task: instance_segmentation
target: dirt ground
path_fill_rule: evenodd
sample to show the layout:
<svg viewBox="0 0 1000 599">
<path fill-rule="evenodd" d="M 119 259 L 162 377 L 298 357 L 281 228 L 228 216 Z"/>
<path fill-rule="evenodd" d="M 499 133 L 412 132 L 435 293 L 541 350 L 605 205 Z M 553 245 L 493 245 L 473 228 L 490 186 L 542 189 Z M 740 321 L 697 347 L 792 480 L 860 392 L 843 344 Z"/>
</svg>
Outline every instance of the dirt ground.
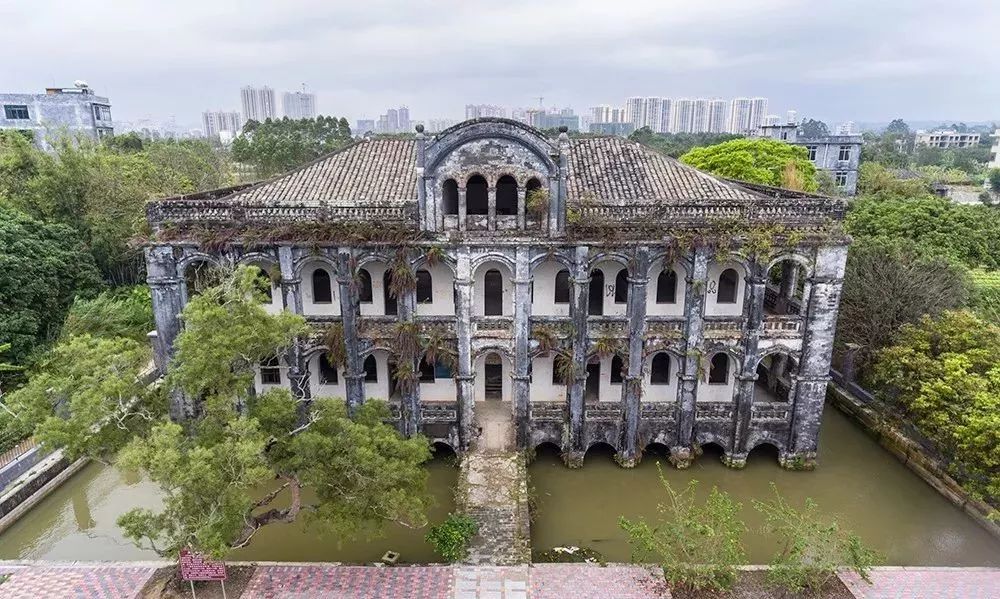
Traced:
<svg viewBox="0 0 1000 599">
<path fill-rule="evenodd" d="M 145 585 L 139 595 L 140 599 L 191 599 L 191 588 L 189 582 L 181 580 L 178 566 L 171 566 L 158 569 Z M 228 566 L 227 571 L 227 579 L 225 583 L 226 595 L 229 599 L 235 599 L 241 596 L 248 584 L 255 570 L 254 566 Z M 222 587 L 219 582 L 195 582 L 194 586 L 197 599 L 223 599 Z"/>
<path fill-rule="evenodd" d="M 745 571 L 740 574 L 740 579 L 735 588 L 725 595 L 714 591 L 693 592 L 681 590 L 672 590 L 671 594 L 674 599 L 820 599 L 855 599 L 839 578 L 835 578 L 818 593 L 809 593 L 793 594 L 781 589 L 775 589 L 766 584 L 765 578 L 766 573 L 762 571 Z"/>
</svg>

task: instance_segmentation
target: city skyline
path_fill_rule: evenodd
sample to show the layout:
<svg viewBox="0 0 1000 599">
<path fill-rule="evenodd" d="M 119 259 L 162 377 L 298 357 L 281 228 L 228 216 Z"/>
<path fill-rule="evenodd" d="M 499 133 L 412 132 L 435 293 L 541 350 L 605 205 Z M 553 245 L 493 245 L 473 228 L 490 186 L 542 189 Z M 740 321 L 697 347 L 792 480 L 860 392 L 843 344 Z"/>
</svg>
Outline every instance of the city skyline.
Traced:
<svg viewBox="0 0 1000 599">
<path fill-rule="evenodd" d="M 677 5 L 668 11 L 652 0 L 634 1 L 626 9 L 591 0 L 546 6 L 521 1 L 500 5 L 472 3 L 456 11 L 445 5 L 356 4 L 305 0 L 289 8 L 251 0 L 240 11 L 183 0 L 170 6 L 138 1 L 98 16 L 81 5 L 67 7 L 50 0 L 4 7 L 5 34 L 0 41 L 0 51 L 20 58 L 5 65 L 4 88 L 11 91 L 28 91 L 84 79 L 116 101 L 116 119 L 130 121 L 153 115 L 162 120 L 172 115 L 185 124 L 197 124 L 202 110 L 215 106 L 230 108 L 234 91 L 251 81 L 266 82 L 275 89 L 298 89 L 304 80 L 318 96 L 317 113 L 357 118 L 377 116 L 376 107 L 406 104 L 414 115 L 461 117 L 465 104 L 537 105 L 536 95 L 545 97 L 545 105 L 574 106 L 578 111 L 629 96 L 714 97 L 763 96 L 824 121 L 884 122 L 893 119 L 983 121 L 1000 117 L 991 57 L 1000 53 L 1000 41 L 990 34 L 1000 26 L 1000 14 L 986 3 L 961 0 L 949 5 L 949 19 L 940 19 L 940 7 L 929 0 L 895 1 L 857 6 L 816 5 L 780 0 Z M 75 47 L 70 59 L 62 48 L 35 43 L 40 39 L 83 39 L 91 42 Z M 962 50 L 967 39 L 980 40 L 976 53 Z"/>
</svg>

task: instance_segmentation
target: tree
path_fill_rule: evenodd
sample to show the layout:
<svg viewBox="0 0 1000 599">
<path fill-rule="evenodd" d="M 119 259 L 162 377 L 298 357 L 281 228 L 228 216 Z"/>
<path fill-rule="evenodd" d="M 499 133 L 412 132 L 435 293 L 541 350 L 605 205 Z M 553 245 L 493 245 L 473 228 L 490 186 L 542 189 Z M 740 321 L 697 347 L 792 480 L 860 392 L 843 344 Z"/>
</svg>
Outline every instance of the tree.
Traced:
<svg viewBox="0 0 1000 599">
<path fill-rule="evenodd" d="M 658 466 L 660 479 L 668 501 L 658 504 L 659 521 L 652 525 L 641 519 L 634 522 L 620 516 L 619 525 L 628 534 L 634 559 L 645 562 L 650 557 L 655 557 L 662 565 L 667 582 L 673 587 L 693 589 L 725 590 L 732 587 L 737 580 L 738 566 L 745 563 L 746 557 L 740 540 L 746 528 L 738 516 L 741 506 L 726 493 L 713 488 L 704 504 L 698 503 L 695 496 L 698 481 L 692 481 L 682 492 L 674 491 Z"/>
<path fill-rule="evenodd" d="M 864 546 L 858 536 L 843 529 L 834 518 L 825 517 L 820 513 L 818 505 L 810 498 L 806 498 L 804 508 L 800 510 L 788 503 L 778 492 L 776 485 L 772 481 L 771 486 L 774 496 L 770 501 L 752 500 L 754 506 L 764 517 L 763 533 L 778 536 L 780 548 L 771 563 L 766 577 L 770 583 L 796 593 L 806 590 L 818 592 L 828 583 L 837 577 L 838 570 L 846 566 L 868 582 L 870 570 L 881 560 L 878 554 Z"/>
<path fill-rule="evenodd" d="M 792 145 L 775 140 L 759 139 L 740 139 L 702 148 L 695 148 L 680 157 L 681 161 L 692 166 L 723 177 L 779 187 L 797 180 L 803 191 L 815 191 L 818 187 L 815 167 L 809 159 L 806 148 Z M 785 169 L 791 164 L 796 179 L 789 178 Z"/>
<path fill-rule="evenodd" d="M 155 328 L 150 289 L 145 286 L 136 286 L 104 291 L 94 299 L 77 298 L 69 310 L 61 332 L 64 338 L 89 334 L 98 337 L 108 338 L 123 337 L 146 343 L 148 333 Z"/>
<path fill-rule="evenodd" d="M 64 225 L 43 223 L 9 208 L 4 208 L 0 202 L 0 313 L 0 345 L 10 343 L 10 349 L 7 357 L 13 364 L 23 366 L 28 365 L 31 355 L 45 343 L 57 337 L 65 315 L 75 297 L 90 297 L 99 290 L 100 280 L 93 260 L 74 230 Z"/>
<path fill-rule="evenodd" d="M 1000 329 L 965 311 L 948 311 L 936 317 L 926 316 L 916 323 L 903 326 L 891 347 L 879 352 L 873 376 L 880 397 L 896 406 L 904 417 L 912 422 L 950 458 L 952 473 L 972 492 L 985 497 L 1000 498 L 1000 363 L 996 358 L 1000 353 Z"/>
<path fill-rule="evenodd" d="M 837 346 L 840 350 L 848 343 L 860 346 L 856 359 L 856 367 L 864 376 L 875 352 L 889 344 L 901 325 L 918 321 L 925 314 L 937 315 L 944 311 L 962 306 L 966 298 L 966 277 L 963 269 L 944 259 L 922 252 L 913 242 L 903 239 L 863 238 L 856 239 L 849 252 L 841 300 L 837 332 Z"/>
<path fill-rule="evenodd" d="M 829 136 L 830 132 L 828 126 L 822 121 L 811 119 L 807 119 L 800 124 L 799 131 L 802 137 L 807 138 L 816 138 Z"/>
<path fill-rule="evenodd" d="M 424 437 L 403 438 L 388 424 L 389 410 L 382 402 L 368 401 L 350 416 L 343 402 L 331 399 L 297 400 L 286 390 L 273 390 L 256 397 L 252 388 L 253 364 L 285 350 L 297 336 L 309 333 L 301 316 L 266 313 L 257 284 L 259 269 L 241 266 L 221 283 L 193 298 L 183 310 L 184 329 L 177 339 L 175 355 L 161 392 L 148 391 L 138 377 L 149 356 L 145 346 L 129 338 L 99 339 L 89 336 L 72 337 L 55 349 L 26 386 L 12 394 L 12 402 L 28 422 L 37 424 L 36 434 L 73 456 L 88 455 L 114 460 L 118 447 L 117 462 L 122 468 L 142 470 L 162 490 L 163 509 L 136 508 L 118 518 L 127 538 L 172 558 L 185 546 L 222 558 L 233 548 L 248 545 L 260 528 L 272 523 L 307 518 L 316 526 L 344 538 L 377 534 L 387 520 L 422 526 L 429 497 L 422 463 L 431 457 Z M 176 422 L 165 419 L 166 397 L 183 393 L 198 400 L 195 418 Z"/>
<path fill-rule="evenodd" d="M 993 168 L 988 172 L 987 179 L 987 183 L 990 191 L 994 194 L 1000 195 L 1000 168 Z"/>
<path fill-rule="evenodd" d="M 655 133 L 648 127 L 643 127 L 633 132 L 629 137 L 630 141 L 635 141 L 674 158 L 678 158 L 695 147 L 703 147 L 742 138 L 740 135 L 724 133 Z"/>
<path fill-rule="evenodd" d="M 910 135 L 910 129 L 906 122 L 899 118 L 897 118 L 890 122 L 885 129 L 884 133 L 889 135 L 905 137 Z"/>
<path fill-rule="evenodd" d="M 257 176 L 264 177 L 288 171 L 346 146 L 351 140 L 351 134 L 346 119 L 320 116 L 314 119 L 291 120 L 287 118 L 276 120 L 269 119 L 261 123 L 250 121 L 245 125 L 242 133 L 234 141 L 232 147 L 233 156 L 236 160 L 254 166 Z"/>
</svg>

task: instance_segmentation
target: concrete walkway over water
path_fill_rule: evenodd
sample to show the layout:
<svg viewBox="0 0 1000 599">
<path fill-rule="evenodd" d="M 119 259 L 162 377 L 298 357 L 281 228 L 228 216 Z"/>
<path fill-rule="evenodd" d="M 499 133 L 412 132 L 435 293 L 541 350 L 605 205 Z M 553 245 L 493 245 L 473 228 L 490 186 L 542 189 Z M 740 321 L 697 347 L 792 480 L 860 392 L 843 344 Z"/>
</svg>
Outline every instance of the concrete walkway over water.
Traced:
<svg viewBox="0 0 1000 599">
<path fill-rule="evenodd" d="M 478 566 L 421 566 L 384 568 L 327 564 L 262 564 L 258 565 L 241 599 L 399 599 L 649 599 L 670 597 L 657 570 L 633 565 L 547 564 L 500 567 Z M 124 562 L 112 563 L 0 562 L 0 572 L 10 576 L 0 586 L 0 599 L 67 597 L 78 599 L 137 599 L 144 584 L 157 568 L 167 564 L 155 562 Z M 841 577 L 857 599 L 1000 599 L 1000 569 L 980 568 L 907 568 L 885 567 L 873 571 L 873 585 L 868 585 L 849 575 Z"/>
</svg>

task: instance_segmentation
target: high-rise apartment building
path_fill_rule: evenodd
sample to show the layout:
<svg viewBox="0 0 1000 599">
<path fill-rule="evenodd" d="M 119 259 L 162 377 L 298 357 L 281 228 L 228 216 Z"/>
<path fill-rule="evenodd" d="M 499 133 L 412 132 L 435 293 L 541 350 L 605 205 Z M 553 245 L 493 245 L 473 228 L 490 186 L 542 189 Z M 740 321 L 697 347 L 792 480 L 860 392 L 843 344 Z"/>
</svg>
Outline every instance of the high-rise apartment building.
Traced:
<svg viewBox="0 0 1000 599">
<path fill-rule="evenodd" d="M 410 132 L 411 128 L 411 122 L 408 108 L 404 106 L 397 108 L 391 108 L 387 110 L 385 114 L 381 115 L 375 124 L 375 133 L 382 134 L 392 134 Z"/>
<path fill-rule="evenodd" d="M 706 131 L 712 133 L 725 133 L 728 123 L 728 104 L 725 100 L 719 99 L 708 100 L 708 127 Z"/>
<path fill-rule="evenodd" d="M 241 89 L 241 98 L 244 118 L 247 120 L 254 120 L 258 122 L 262 122 L 267 119 L 273 119 L 277 118 L 277 113 L 275 95 L 274 90 L 268 86 L 264 86 L 259 88 L 252 86 L 247 86 Z"/>
<path fill-rule="evenodd" d="M 215 138 L 219 137 L 221 132 L 226 131 L 234 137 L 240 133 L 243 125 L 243 120 L 239 111 L 205 111 L 203 114 L 203 127 L 205 136 L 211 138 Z"/>
<path fill-rule="evenodd" d="M 316 97 L 314 93 L 298 92 L 285 92 L 282 96 L 282 107 L 284 116 L 293 119 L 308 119 L 315 118 L 317 114 L 316 109 Z"/>
<path fill-rule="evenodd" d="M 747 134 L 756 131 L 764 122 L 767 111 L 768 99 L 760 97 L 741 97 L 732 99 L 731 103 L 728 132 L 739 134 Z"/>
<path fill-rule="evenodd" d="M 492 117 L 502 118 L 506 118 L 507 114 L 506 109 L 498 105 L 484 104 L 467 104 L 465 107 L 465 118 L 468 119 Z"/>
<path fill-rule="evenodd" d="M 673 102 L 673 110 L 671 125 L 668 132 L 677 133 L 689 133 L 694 131 L 695 121 L 695 107 L 696 101 L 684 97 Z"/>
<path fill-rule="evenodd" d="M 590 109 L 592 124 L 617 123 L 623 123 L 627 122 L 625 109 L 608 105 L 600 105 Z"/>
<path fill-rule="evenodd" d="M 364 135 L 367 133 L 374 133 L 376 130 L 376 121 L 373 119 L 357 119 L 355 130 L 353 131 L 354 135 Z"/>
<path fill-rule="evenodd" d="M 626 100 L 625 115 L 625 121 L 631 123 L 636 129 L 647 127 L 657 133 L 667 132 L 670 128 L 672 108 L 672 102 L 669 98 L 653 97 L 633 97 Z"/>
</svg>

